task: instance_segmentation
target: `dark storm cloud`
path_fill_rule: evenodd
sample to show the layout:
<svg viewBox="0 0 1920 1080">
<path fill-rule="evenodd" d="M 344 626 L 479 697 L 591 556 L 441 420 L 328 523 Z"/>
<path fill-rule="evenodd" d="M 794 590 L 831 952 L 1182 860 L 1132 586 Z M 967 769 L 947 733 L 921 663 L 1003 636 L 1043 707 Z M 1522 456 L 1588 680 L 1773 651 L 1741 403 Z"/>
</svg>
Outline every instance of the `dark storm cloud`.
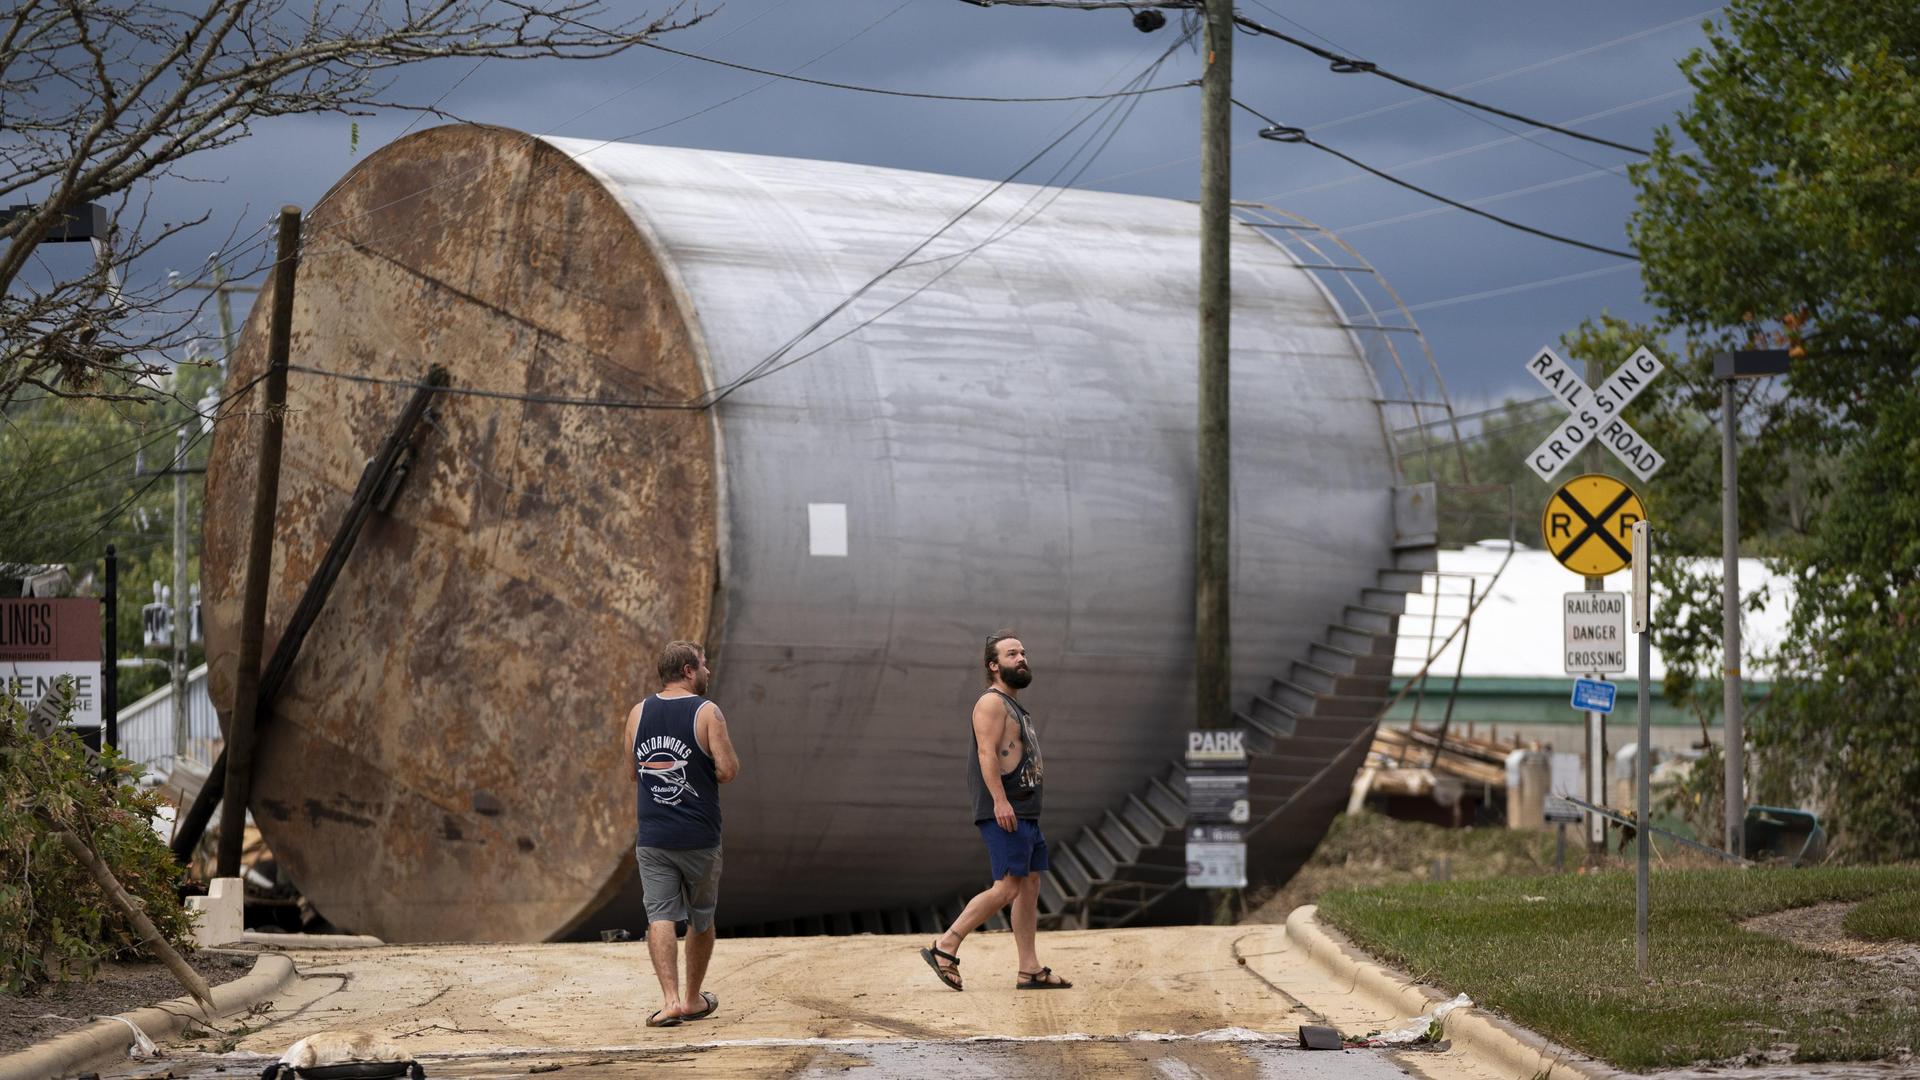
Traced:
<svg viewBox="0 0 1920 1080">
<path fill-rule="evenodd" d="M 442 106 L 463 118 L 530 131 L 670 144 L 859 162 L 998 179 L 1078 116 L 1079 106 L 946 103 L 871 96 L 782 82 L 754 90 L 764 78 L 637 48 L 617 58 L 581 63 L 430 64 L 402 72 L 395 90 L 421 104 L 447 94 Z M 1519 365 L 1532 350 L 1600 310 L 1644 316 L 1637 273 L 1610 257 L 1552 244 L 1434 204 L 1306 147 L 1258 141 L 1258 121 L 1236 116 L 1235 192 L 1243 198 L 1279 196 L 1277 204 L 1334 228 L 1357 227 L 1350 240 L 1416 309 L 1455 396 L 1469 407 L 1510 392 L 1533 396 Z M 1006 95 L 1082 93 L 1129 78 L 1172 41 L 1171 30 L 1141 36 L 1122 14 L 975 6 L 950 0 L 730 0 L 706 22 L 661 43 L 782 71 L 834 49 L 804 72 L 813 77 L 907 89 Z M 1537 187 L 1484 205 L 1488 211 L 1608 247 L 1623 247 L 1633 190 L 1619 175 L 1584 176 L 1635 160 L 1632 155 L 1551 134 L 1511 139 L 1524 126 L 1426 99 L 1376 77 L 1330 74 L 1324 62 L 1274 40 L 1243 35 L 1236 40 L 1236 96 L 1349 154 L 1449 196 L 1471 201 Z M 1703 13 L 1703 3 L 1620 2 L 1606 5 L 1532 2 L 1243 3 L 1243 14 L 1294 35 L 1313 36 L 1422 82 L 1451 88 Z M 162 250 L 143 273 L 194 272 L 235 223 L 250 234 L 284 202 L 310 207 L 355 161 L 423 120 L 397 113 L 360 119 L 357 151 L 346 118 L 304 117 L 262 124 L 237 147 L 190 161 L 186 171 L 219 184 L 161 183 L 153 193 L 157 217 L 174 220 L 212 210 L 214 223 Z M 1642 101 L 1684 86 L 1675 62 L 1703 39 L 1697 20 L 1469 89 L 1467 94 L 1555 123 Z M 1147 98 L 1081 183 L 1115 191 L 1191 199 L 1197 191 L 1197 92 L 1179 91 Z M 1687 101 L 1683 94 L 1596 119 L 1579 130 L 1642 146 Z M 1158 82 L 1196 78 L 1201 57 L 1185 48 L 1168 60 Z M 1580 280 L 1471 302 L 1441 301 L 1574 274 Z M 747 97 L 679 123 L 649 131 L 751 89 Z M 1507 143 L 1469 153 L 1454 152 L 1504 138 Z"/>
</svg>

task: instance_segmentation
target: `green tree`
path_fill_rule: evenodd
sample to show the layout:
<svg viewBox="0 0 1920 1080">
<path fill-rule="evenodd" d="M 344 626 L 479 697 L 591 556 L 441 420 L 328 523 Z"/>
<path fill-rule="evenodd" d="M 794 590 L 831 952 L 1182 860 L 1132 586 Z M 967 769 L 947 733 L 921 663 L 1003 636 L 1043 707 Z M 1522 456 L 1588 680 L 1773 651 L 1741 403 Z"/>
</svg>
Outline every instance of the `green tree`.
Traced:
<svg viewBox="0 0 1920 1080">
<path fill-rule="evenodd" d="M 66 563 L 78 594 L 101 596 L 100 560 L 108 543 L 116 545 L 120 561 L 118 637 L 122 657 L 170 658 L 170 648 L 141 648 L 141 606 L 153 601 L 152 582 L 172 583 L 173 479 L 149 474 L 171 464 L 178 429 L 189 430 L 188 466 L 203 466 L 210 440 L 201 418 L 186 404 L 200 401 L 219 381 L 219 370 L 205 357 L 181 365 L 141 401 L 77 400 L 42 396 L 22 398 L 0 410 L 0 576 L 16 576 L 26 567 Z M 167 682 L 167 669 L 158 665 L 118 669 L 118 693 L 123 706 Z M 203 477 L 186 476 L 190 581 L 199 581 L 198 552 L 201 535 Z M 189 664 L 202 662 L 201 646 L 189 649 Z M 218 422 L 244 422 L 237 414 Z"/>
<path fill-rule="evenodd" d="M 1920 7 L 1900 2 L 1737 0 L 1682 67 L 1696 95 L 1676 126 L 1693 148 L 1663 129 L 1648 161 L 1632 170 L 1640 200 L 1631 227 L 1649 296 L 1665 313 L 1661 330 L 1683 333 L 1689 356 L 1662 395 L 1672 422 L 1641 427 L 1670 457 L 1656 492 L 1668 506 L 1712 507 L 1719 456 L 1703 443 L 1718 426 L 1718 395 L 1704 357 L 1722 347 L 1789 346 L 1796 359 L 1784 380 L 1742 388 L 1742 532 L 1795 581 L 1796 606 L 1772 701 L 1748 720 L 1760 760 L 1758 792 L 1823 805 L 1842 852 L 1861 858 L 1914 858 L 1920 854 L 1920 555 L 1913 538 L 1920 519 L 1920 182 Z M 1695 590 L 1677 602 L 1694 656 L 1718 649 L 1717 609 Z M 1695 513 L 1672 521 L 1677 546 L 1704 548 L 1710 536 Z"/>
</svg>

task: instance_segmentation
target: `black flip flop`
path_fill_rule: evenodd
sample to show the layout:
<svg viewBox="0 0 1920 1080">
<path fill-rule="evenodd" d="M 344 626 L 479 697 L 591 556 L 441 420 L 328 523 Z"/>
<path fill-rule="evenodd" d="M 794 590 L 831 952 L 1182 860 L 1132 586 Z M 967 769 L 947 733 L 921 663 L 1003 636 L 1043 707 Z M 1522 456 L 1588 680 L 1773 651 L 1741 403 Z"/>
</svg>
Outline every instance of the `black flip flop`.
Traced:
<svg viewBox="0 0 1920 1080">
<path fill-rule="evenodd" d="M 1037 972 L 1019 972 L 1019 979 L 1016 984 L 1016 990 L 1059 990 L 1072 988 L 1072 983 L 1053 974 L 1050 967 L 1044 967 Z"/>
<path fill-rule="evenodd" d="M 681 1015 L 678 1019 L 682 1021 L 689 1021 L 700 1020 L 712 1015 L 717 1008 L 719 1002 L 717 996 L 707 991 L 702 991 L 701 996 L 706 1004 L 704 1009 L 699 1012 Z"/>
<path fill-rule="evenodd" d="M 661 1013 L 665 1010 L 656 1010 L 648 1016 L 645 1022 L 646 1026 L 652 1028 L 677 1026 L 681 1023 L 682 1017 L 662 1017 Z"/>
<path fill-rule="evenodd" d="M 963 991 L 963 985 L 957 968 L 960 962 L 959 957 L 939 949 L 936 943 L 930 947 L 919 950 L 920 956 L 933 970 L 943 984 L 956 991 Z M 940 960 L 949 961 L 952 965 L 951 969 L 941 966 Z"/>
</svg>

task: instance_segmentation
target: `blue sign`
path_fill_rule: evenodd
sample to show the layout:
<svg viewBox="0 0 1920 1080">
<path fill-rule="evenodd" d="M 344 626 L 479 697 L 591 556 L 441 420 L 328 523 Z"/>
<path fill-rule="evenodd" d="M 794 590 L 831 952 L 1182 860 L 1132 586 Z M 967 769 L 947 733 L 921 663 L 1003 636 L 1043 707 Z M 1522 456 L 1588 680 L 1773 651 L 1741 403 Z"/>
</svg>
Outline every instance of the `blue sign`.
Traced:
<svg viewBox="0 0 1920 1080">
<path fill-rule="evenodd" d="M 1610 714 L 1614 709 L 1617 688 L 1615 684 L 1601 680 L 1580 678 L 1576 680 L 1571 699 L 1572 707 L 1579 710 Z"/>
</svg>

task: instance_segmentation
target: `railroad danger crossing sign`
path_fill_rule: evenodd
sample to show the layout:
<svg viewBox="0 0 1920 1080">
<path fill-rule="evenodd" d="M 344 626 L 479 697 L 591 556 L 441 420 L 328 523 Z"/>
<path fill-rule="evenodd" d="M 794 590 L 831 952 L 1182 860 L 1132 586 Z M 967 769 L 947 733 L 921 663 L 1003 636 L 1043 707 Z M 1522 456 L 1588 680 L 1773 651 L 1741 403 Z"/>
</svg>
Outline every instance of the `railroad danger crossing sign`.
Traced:
<svg viewBox="0 0 1920 1080">
<path fill-rule="evenodd" d="M 1623 673 L 1626 669 L 1626 594 L 1619 592 L 1581 591 L 1565 593 L 1563 599 L 1563 656 L 1565 674 L 1576 675 Z"/>
<path fill-rule="evenodd" d="M 1542 534 L 1545 547 L 1568 569 L 1588 577 L 1602 577 L 1632 565 L 1631 536 L 1633 524 L 1648 517 L 1641 499 L 1624 482 L 1601 474 L 1585 474 L 1562 485 L 1549 499 L 1543 511 Z"/>
<path fill-rule="evenodd" d="M 1588 387 L 1583 379 L 1550 348 L 1543 347 L 1526 363 L 1526 369 L 1569 414 L 1527 458 L 1527 464 L 1544 482 L 1548 482 L 1593 440 L 1608 448 L 1639 480 L 1648 481 L 1664 464 L 1664 457 L 1622 419 L 1621 411 L 1666 369 L 1653 353 L 1643 346 L 1597 387 Z"/>
</svg>

